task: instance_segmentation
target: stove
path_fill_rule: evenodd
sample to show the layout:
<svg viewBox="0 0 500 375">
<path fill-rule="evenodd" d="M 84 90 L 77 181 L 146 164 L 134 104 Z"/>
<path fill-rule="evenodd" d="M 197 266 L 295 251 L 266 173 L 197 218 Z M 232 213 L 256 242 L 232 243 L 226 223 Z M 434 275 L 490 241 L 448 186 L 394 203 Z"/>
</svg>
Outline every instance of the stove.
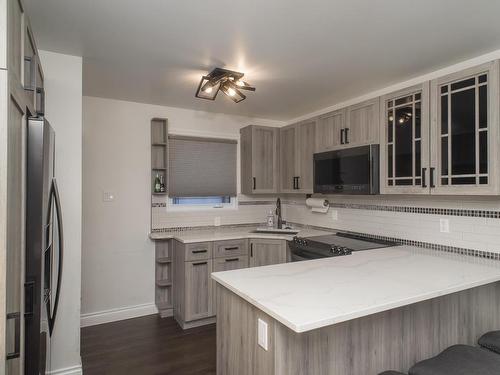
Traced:
<svg viewBox="0 0 500 375">
<path fill-rule="evenodd" d="M 380 240 L 367 239 L 362 237 L 347 233 L 337 233 L 335 234 L 311 237 L 308 238 L 294 237 L 292 241 L 289 241 L 292 262 L 305 260 L 350 255 L 356 251 L 362 251 L 389 247 L 397 245 L 396 243 Z"/>
</svg>

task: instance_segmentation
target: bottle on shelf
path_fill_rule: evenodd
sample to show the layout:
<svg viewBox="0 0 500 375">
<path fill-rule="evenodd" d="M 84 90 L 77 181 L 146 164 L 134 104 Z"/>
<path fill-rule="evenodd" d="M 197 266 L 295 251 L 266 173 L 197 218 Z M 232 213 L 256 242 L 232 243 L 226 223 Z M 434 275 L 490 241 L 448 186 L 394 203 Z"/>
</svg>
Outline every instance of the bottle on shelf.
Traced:
<svg viewBox="0 0 500 375">
<path fill-rule="evenodd" d="M 159 174 L 156 174 L 154 186 L 154 192 L 156 193 L 160 193 L 161 191 L 161 185 L 160 178 Z"/>
<path fill-rule="evenodd" d="M 164 176 L 162 175 L 160 175 L 160 192 L 163 193 L 166 191 L 165 183 L 164 180 Z"/>
</svg>

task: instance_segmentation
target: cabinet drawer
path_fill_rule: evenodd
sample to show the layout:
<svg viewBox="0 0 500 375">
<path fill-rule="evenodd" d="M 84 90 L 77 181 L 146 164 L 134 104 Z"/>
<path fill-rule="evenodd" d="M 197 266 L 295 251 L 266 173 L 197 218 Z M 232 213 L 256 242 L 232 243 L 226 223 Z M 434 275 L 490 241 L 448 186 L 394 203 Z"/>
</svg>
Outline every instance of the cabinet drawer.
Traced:
<svg viewBox="0 0 500 375">
<path fill-rule="evenodd" d="M 188 261 L 204 260 L 212 258 L 212 242 L 202 242 L 200 243 L 185 244 L 185 249 L 186 253 L 185 256 L 185 260 Z"/>
<path fill-rule="evenodd" d="M 238 256 L 222 258 L 218 258 L 213 260 L 213 272 L 217 272 L 233 270 L 245 268 L 248 268 L 249 260 L 247 254 L 242 256 Z"/>
<path fill-rule="evenodd" d="M 248 255 L 248 239 L 241 239 L 239 240 L 218 241 L 214 243 L 214 258 L 229 257 L 244 255 Z"/>
</svg>

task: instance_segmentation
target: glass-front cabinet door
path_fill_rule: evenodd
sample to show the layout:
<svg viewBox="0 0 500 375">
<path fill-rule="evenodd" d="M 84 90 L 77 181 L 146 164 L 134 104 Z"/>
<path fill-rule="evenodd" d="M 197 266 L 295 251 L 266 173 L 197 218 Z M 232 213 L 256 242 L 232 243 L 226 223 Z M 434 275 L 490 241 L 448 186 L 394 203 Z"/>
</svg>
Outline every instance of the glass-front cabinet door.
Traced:
<svg viewBox="0 0 500 375">
<path fill-rule="evenodd" d="M 432 194 L 497 194 L 499 186 L 498 181 L 498 130 L 499 124 L 498 115 L 500 103 L 498 96 L 499 81 L 498 74 L 498 62 L 493 62 L 432 81 L 431 86 L 432 97 L 431 101 L 432 111 L 432 139 L 430 181 Z"/>
<path fill-rule="evenodd" d="M 381 119 L 380 123 L 381 149 L 381 194 L 429 194 L 429 84 L 425 83 L 410 88 L 386 95 L 381 98 Z"/>
</svg>

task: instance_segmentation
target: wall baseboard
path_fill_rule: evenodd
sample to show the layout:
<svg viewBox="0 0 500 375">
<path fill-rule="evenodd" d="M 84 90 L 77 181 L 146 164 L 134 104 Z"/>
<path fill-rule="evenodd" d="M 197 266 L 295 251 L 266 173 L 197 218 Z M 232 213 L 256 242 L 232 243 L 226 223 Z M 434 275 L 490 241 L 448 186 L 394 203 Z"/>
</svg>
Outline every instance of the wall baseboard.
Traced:
<svg viewBox="0 0 500 375">
<path fill-rule="evenodd" d="M 145 304 L 138 305 L 121 308 L 113 309 L 93 313 L 81 314 L 81 327 L 85 327 L 107 323 L 117 321 L 139 317 L 148 315 L 157 314 L 158 311 L 154 303 L 149 303 Z"/>
<path fill-rule="evenodd" d="M 49 372 L 50 375 L 81 375 L 83 374 L 82 365 L 75 365 L 77 366 L 73 366 L 61 369 L 55 370 Z"/>
</svg>

